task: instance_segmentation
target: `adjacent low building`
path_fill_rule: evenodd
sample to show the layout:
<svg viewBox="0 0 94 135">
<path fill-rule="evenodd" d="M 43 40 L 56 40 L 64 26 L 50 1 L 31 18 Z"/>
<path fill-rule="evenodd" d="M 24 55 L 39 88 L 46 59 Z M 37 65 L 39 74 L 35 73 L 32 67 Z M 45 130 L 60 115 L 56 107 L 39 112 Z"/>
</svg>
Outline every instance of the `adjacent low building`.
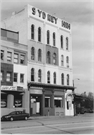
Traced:
<svg viewBox="0 0 94 135">
<path fill-rule="evenodd" d="M 20 109 L 22 110 L 27 109 L 26 102 L 25 104 L 24 100 L 27 94 L 27 81 L 26 83 L 27 77 L 27 47 L 26 45 L 20 44 L 18 43 L 19 37 L 19 33 L 17 32 L 12 31 L 4 29 L 1 29 L 1 115 L 7 114 L 8 113 L 14 110 L 18 110 Z"/>
</svg>

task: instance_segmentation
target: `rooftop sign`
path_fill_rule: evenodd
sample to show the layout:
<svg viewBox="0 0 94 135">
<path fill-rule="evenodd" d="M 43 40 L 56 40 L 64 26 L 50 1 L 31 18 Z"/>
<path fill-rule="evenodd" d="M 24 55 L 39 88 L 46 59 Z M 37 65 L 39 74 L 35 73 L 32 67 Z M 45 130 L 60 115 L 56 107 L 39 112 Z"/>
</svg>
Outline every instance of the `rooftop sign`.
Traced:
<svg viewBox="0 0 94 135">
<path fill-rule="evenodd" d="M 54 24 L 60 27 L 64 28 L 68 30 L 70 30 L 70 24 L 67 22 L 54 16 L 47 13 L 41 10 L 34 7 L 30 6 L 30 12 L 29 10 L 30 14 L 32 14 L 34 17 L 39 18 L 46 21 Z"/>
</svg>

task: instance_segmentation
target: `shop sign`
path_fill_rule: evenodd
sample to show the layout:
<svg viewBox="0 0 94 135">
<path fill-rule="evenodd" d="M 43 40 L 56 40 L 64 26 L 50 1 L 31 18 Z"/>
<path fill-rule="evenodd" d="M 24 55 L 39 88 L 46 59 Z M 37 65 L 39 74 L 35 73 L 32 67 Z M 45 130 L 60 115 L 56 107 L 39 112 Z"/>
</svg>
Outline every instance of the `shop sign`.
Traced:
<svg viewBox="0 0 94 135">
<path fill-rule="evenodd" d="M 73 99 L 73 94 L 72 93 L 68 93 L 66 96 L 66 100 L 68 101 L 72 101 Z"/>
<path fill-rule="evenodd" d="M 1 86 L 1 90 L 11 90 L 9 91 L 13 90 L 17 91 L 17 87 L 15 86 Z"/>
<path fill-rule="evenodd" d="M 32 90 L 31 88 L 30 93 L 33 94 L 42 94 L 42 90 Z"/>
<path fill-rule="evenodd" d="M 22 107 L 22 101 L 20 100 L 15 100 L 15 104 L 14 102 L 15 107 Z"/>
<path fill-rule="evenodd" d="M 32 15 L 36 16 L 44 20 L 46 20 L 54 24 L 59 24 L 58 19 L 58 18 L 43 11 L 31 6 L 32 8 L 31 13 L 32 11 Z M 70 24 L 60 19 L 59 19 L 61 22 L 61 27 L 63 27 L 70 30 Z"/>
<path fill-rule="evenodd" d="M 7 102 L 5 100 L 1 100 L 1 108 L 5 108 L 7 106 Z"/>
</svg>

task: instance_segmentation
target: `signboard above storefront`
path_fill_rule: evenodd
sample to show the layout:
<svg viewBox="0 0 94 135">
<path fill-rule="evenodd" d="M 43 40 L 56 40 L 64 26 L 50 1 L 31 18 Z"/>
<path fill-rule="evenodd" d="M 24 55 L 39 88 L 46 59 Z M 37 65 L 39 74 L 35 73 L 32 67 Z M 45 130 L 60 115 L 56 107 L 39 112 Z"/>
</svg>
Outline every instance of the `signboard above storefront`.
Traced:
<svg viewBox="0 0 94 135">
<path fill-rule="evenodd" d="M 15 86 L 6 86 L 2 85 L 1 88 L 1 90 L 10 90 L 11 91 L 12 90 L 17 91 L 17 87 Z"/>
</svg>

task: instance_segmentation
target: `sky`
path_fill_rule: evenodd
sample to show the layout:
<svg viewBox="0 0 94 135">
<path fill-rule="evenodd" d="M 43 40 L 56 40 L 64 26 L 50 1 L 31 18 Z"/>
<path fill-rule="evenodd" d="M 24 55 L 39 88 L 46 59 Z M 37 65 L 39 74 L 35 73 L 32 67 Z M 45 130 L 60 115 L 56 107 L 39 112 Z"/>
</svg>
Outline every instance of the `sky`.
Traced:
<svg viewBox="0 0 94 135">
<path fill-rule="evenodd" d="M 94 52 L 94 9 L 94 1 L 92 0 L 1 0 L 1 20 L 2 20 L 10 16 L 11 16 L 12 12 L 16 11 L 17 12 L 24 8 L 25 5 L 30 4 L 35 7 L 40 9 L 48 13 L 56 16 L 59 18 L 66 20 L 66 21 L 71 23 L 72 27 L 72 56 L 73 72 L 74 86 L 76 87 L 75 92 L 76 93 L 80 94 L 84 92 L 86 92 L 88 95 L 88 92 L 92 92 L 94 93 Z"/>
</svg>

